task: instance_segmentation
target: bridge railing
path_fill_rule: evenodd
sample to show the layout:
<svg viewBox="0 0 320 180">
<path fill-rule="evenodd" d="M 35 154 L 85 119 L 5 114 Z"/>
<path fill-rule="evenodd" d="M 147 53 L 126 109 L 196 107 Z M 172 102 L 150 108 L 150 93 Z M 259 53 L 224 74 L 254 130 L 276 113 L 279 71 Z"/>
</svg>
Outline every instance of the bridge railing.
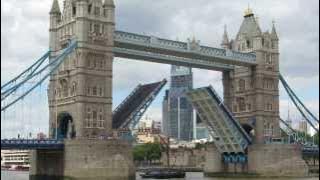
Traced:
<svg viewBox="0 0 320 180">
<path fill-rule="evenodd" d="M 2 140 L 1 141 L 1 149 L 59 149 L 63 148 L 64 144 L 63 145 L 63 140 L 49 139 L 4 139 Z"/>
</svg>

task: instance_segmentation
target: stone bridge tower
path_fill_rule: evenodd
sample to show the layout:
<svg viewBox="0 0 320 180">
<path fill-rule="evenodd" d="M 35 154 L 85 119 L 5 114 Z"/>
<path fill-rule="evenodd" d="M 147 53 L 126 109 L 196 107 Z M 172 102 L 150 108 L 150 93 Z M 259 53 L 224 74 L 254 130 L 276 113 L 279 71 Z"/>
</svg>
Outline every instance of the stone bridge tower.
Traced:
<svg viewBox="0 0 320 180">
<path fill-rule="evenodd" d="M 236 67 L 233 72 L 223 72 L 224 93 L 225 101 L 236 117 L 248 132 L 254 133 L 254 143 L 262 143 L 273 138 L 279 138 L 280 134 L 279 121 L 279 53 L 278 38 L 274 24 L 271 32 L 262 32 L 257 21 L 251 9 L 248 8 L 245 13 L 243 21 L 235 40 L 229 41 L 226 29 L 223 37 L 222 46 L 223 48 L 243 52 L 256 52 L 258 66 L 249 68 L 243 67 Z"/>
<path fill-rule="evenodd" d="M 74 39 L 78 42 L 78 46 L 74 52 L 68 56 L 57 72 L 51 76 L 48 90 L 50 125 L 50 137 L 53 138 L 57 135 L 62 138 L 74 137 L 81 138 L 93 138 L 103 136 L 111 133 L 112 99 L 112 69 L 113 55 L 112 51 L 113 43 L 113 35 L 115 23 L 114 12 L 115 7 L 113 0 L 64 0 L 63 5 L 63 11 L 61 11 L 57 0 L 54 0 L 50 13 L 50 38 L 51 60 L 61 52 L 59 51 L 66 47 L 69 41 Z"/>
</svg>

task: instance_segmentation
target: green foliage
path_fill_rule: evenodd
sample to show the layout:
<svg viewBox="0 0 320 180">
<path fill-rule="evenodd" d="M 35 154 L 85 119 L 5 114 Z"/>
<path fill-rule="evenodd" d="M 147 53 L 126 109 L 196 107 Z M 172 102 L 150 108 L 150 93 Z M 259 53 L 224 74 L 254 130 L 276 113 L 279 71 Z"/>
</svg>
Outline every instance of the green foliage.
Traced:
<svg viewBox="0 0 320 180">
<path fill-rule="evenodd" d="M 146 161 L 159 160 L 161 157 L 161 144 L 159 143 L 147 143 L 149 144 L 145 144 L 134 147 L 133 152 L 133 156 L 135 161 L 141 161 L 148 160 Z"/>
<path fill-rule="evenodd" d="M 206 147 L 206 144 L 196 143 L 195 148 L 196 149 L 201 149 Z"/>
</svg>

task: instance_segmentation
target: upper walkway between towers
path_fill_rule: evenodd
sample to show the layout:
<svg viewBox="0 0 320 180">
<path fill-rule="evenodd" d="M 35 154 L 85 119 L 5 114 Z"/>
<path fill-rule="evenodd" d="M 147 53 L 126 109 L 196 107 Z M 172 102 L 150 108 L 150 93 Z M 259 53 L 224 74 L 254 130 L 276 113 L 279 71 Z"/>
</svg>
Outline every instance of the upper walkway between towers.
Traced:
<svg viewBox="0 0 320 180">
<path fill-rule="evenodd" d="M 194 40 L 187 42 L 176 41 L 139 34 L 120 31 L 114 31 L 114 48 L 113 50 L 115 57 L 119 57 L 133 59 L 169 64 L 198 68 L 216 70 L 221 71 L 234 69 L 234 66 L 244 66 L 248 67 L 256 65 L 256 57 L 255 53 L 243 53 L 231 50 L 204 46 Z"/>
</svg>

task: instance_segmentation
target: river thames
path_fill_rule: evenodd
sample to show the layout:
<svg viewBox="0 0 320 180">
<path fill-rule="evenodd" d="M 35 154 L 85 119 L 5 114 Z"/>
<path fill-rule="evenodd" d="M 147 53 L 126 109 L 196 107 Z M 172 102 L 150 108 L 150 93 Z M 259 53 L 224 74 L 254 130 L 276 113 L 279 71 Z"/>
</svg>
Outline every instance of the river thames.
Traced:
<svg viewBox="0 0 320 180">
<path fill-rule="evenodd" d="M 1 171 L 1 179 L 4 180 L 28 180 L 28 172 L 25 172 Z M 234 180 L 235 178 L 230 179 L 226 178 L 211 178 L 203 177 L 203 174 L 201 173 L 187 173 L 187 178 L 186 176 L 185 180 Z M 276 180 L 318 180 L 318 178 L 316 177 L 314 178 L 289 178 L 291 179 L 285 178 L 280 178 Z M 137 174 L 137 180 L 141 180 L 138 173 Z M 263 178 L 265 179 L 261 179 L 262 180 L 275 180 L 273 179 L 269 179 Z M 260 179 L 258 179 L 250 178 L 250 180 L 260 180 Z M 151 180 L 153 179 L 148 179 Z M 173 178 L 172 180 L 174 180 Z M 180 178 L 179 180 L 181 180 Z M 244 180 L 243 178 L 242 180 Z"/>
</svg>

